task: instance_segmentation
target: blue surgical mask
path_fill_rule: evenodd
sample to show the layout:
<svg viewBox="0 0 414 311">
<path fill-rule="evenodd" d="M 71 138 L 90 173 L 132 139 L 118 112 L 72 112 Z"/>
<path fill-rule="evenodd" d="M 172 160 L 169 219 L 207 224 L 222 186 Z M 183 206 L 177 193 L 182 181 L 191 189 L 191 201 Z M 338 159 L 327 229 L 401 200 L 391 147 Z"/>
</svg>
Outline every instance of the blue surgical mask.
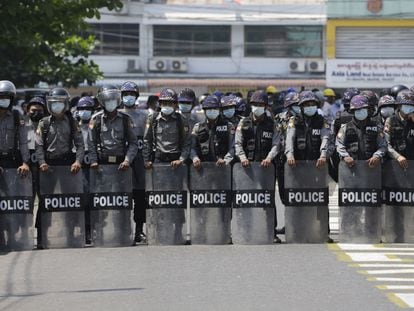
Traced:
<svg viewBox="0 0 414 311">
<path fill-rule="evenodd" d="M 314 116 L 317 111 L 317 106 L 307 106 L 309 107 L 304 107 L 303 110 L 304 110 L 304 114 L 309 117 Z"/>
<path fill-rule="evenodd" d="M 360 109 L 355 111 L 354 114 L 355 118 L 360 121 L 361 121 L 365 120 L 368 116 L 368 110 L 364 108 L 365 109 Z"/>
<path fill-rule="evenodd" d="M 219 110 L 217 109 L 209 109 L 205 111 L 206 116 L 209 120 L 213 120 L 217 119 L 217 118 L 219 115 Z"/>
<path fill-rule="evenodd" d="M 8 108 L 10 104 L 10 99 L 6 98 L 4 99 L 0 99 L 0 108 Z"/>
<path fill-rule="evenodd" d="M 107 100 L 105 103 L 105 110 L 110 113 L 116 110 L 116 109 L 118 105 L 118 104 L 117 100 Z"/>
<path fill-rule="evenodd" d="M 92 111 L 90 110 L 79 110 L 78 113 L 79 118 L 84 121 L 86 121 L 90 120 L 92 115 Z"/>
<path fill-rule="evenodd" d="M 179 110 L 183 113 L 187 113 L 191 112 L 192 106 L 192 104 L 189 104 L 179 103 Z"/>
<path fill-rule="evenodd" d="M 223 113 L 224 117 L 228 118 L 232 118 L 234 116 L 235 112 L 235 108 L 229 108 L 224 110 L 223 109 Z"/>
<path fill-rule="evenodd" d="M 64 111 L 65 107 L 65 103 L 63 102 L 53 102 L 50 107 L 52 115 L 53 114 L 60 114 Z"/>
<path fill-rule="evenodd" d="M 265 108 L 260 106 L 251 106 L 252 113 L 257 117 L 259 117 L 263 115 L 265 111 Z"/>
<path fill-rule="evenodd" d="M 296 115 L 300 115 L 301 114 L 301 110 L 299 106 L 295 105 L 291 106 L 291 108 L 292 112 Z"/>
<path fill-rule="evenodd" d="M 387 118 L 393 115 L 394 113 L 394 108 L 392 107 L 384 107 L 380 109 L 381 116 L 385 118 Z"/>
<path fill-rule="evenodd" d="M 136 97 L 132 95 L 127 95 L 122 98 L 123 104 L 127 107 L 133 107 L 135 105 Z"/>
<path fill-rule="evenodd" d="M 402 113 L 406 115 L 410 114 L 414 112 L 414 106 L 408 105 L 402 105 L 401 108 Z"/>
<path fill-rule="evenodd" d="M 162 109 L 161 110 L 162 114 L 166 115 L 170 115 L 174 112 L 174 108 L 170 106 L 164 106 L 160 108 Z"/>
</svg>

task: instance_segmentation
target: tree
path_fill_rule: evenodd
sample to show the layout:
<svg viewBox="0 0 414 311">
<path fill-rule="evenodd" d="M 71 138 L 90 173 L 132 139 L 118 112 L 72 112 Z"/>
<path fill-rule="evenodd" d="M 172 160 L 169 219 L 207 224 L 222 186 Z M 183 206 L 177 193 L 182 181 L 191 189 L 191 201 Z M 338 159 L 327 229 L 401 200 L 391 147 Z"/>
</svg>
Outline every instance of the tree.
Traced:
<svg viewBox="0 0 414 311">
<path fill-rule="evenodd" d="M 81 32 L 87 30 L 86 18 L 100 18 L 99 9 L 104 8 L 111 10 L 122 8 L 122 0 L 17 0 L 15 1 L 0 1 L 0 80 L 6 79 L 12 81 L 18 86 L 32 86 L 40 81 L 47 82 L 53 84 L 60 82 L 65 86 L 76 86 L 86 80 L 90 85 L 103 75 L 98 66 L 87 58 L 96 44 L 95 37 L 91 35 L 85 38 L 80 36 Z"/>
</svg>

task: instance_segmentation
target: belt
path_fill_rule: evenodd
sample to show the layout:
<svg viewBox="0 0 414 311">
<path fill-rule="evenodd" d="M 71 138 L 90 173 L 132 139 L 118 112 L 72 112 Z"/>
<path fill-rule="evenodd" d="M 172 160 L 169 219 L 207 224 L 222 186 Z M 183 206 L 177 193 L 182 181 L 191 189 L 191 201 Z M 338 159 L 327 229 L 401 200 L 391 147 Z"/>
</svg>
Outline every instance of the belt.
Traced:
<svg viewBox="0 0 414 311">
<path fill-rule="evenodd" d="M 119 164 L 123 162 L 125 158 L 125 156 L 113 156 L 99 155 L 99 163 L 102 164 Z"/>
<path fill-rule="evenodd" d="M 156 152 L 155 154 L 155 158 L 160 161 L 163 162 L 169 162 L 177 160 L 180 158 L 181 153 L 170 153 Z"/>
</svg>

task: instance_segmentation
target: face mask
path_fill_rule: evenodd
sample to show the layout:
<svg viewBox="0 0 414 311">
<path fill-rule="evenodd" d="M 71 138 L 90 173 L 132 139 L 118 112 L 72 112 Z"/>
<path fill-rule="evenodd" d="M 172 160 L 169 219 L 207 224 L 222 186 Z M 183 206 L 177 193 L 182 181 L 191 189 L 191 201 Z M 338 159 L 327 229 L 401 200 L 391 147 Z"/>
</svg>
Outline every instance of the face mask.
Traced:
<svg viewBox="0 0 414 311">
<path fill-rule="evenodd" d="M 394 113 L 394 108 L 392 107 L 384 107 L 380 109 L 380 114 L 381 112 L 382 117 L 387 118 L 393 115 Z"/>
<path fill-rule="evenodd" d="M 414 112 L 414 106 L 408 105 L 402 105 L 401 108 L 402 113 L 406 115 L 408 115 Z"/>
<path fill-rule="evenodd" d="M 118 103 L 117 105 L 117 100 L 109 100 L 105 102 L 105 110 L 110 113 L 114 111 L 115 111 L 116 107 L 117 109 Z"/>
<path fill-rule="evenodd" d="M 84 121 L 86 121 L 90 120 L 92 113 L 92 111 L 88 110 L 79 110 L 78 113 L 79 118 Z"/>
<path fill-rule="evenodd" d="M 37 111 L 29 113 L 29 116 L 32 122 L 38 122 L 44 117 L 44 113 L 43 113 L 39 111 Z"/>
<path fill-rule="evenodd" d="M 51 104 L 51 112 L 54 114 L 60 114 L 64 111 L 65 107 L 65 104 L 62 102 L 56 102 Z"/>
<path fill-rule="evenodd" d="M 183 113 L 189 113 L 191 111 L 192 107 L 192 105 L 190 104 L 183 104 L 179 103 L 179 110 Z"/>
<path fill-rule="evenodd" d="M 232 118 L 234 116 L 235 112 L 235 108 L 231 108 L 223 110 L 223 115 L 227 118 Z"/>
<path fill-rule="evenodd" d="M 136 97 L 132 95 L 127 95 L 129 96 L 124 96 L 122 99 L 124 105 L 128 107 L 131 107 L 135 105 Z"/>
<path fill-rule="evenodd" d="M 304 114 L 309 117 L 314 116 L 317 111 L 317 106 L 307 106 L 309 107 L 304 107 Z"/>
<path fill-rule="evenodd" d="M 174 112 L 174 108 L 169 106 L 163 106 L 165 107 L 161 107 L 161 112 L 165 115 L 170 115 Z"/>
<path fill-rule="evenodd" d="M 300 115 L 301 111 L 300 107 L 296 105 L 292 106 L 291 107 L 292 112 L 296 115 Z"/>
<path fill-rule="evenodd" d="M 211 120 L 215 120 L 219 115 L 219 110 L 215 109 L 209 109 L 205 111 L 206 117 Z"/>
<path fill-rule="evenodd" d="M 10 99 L 0 99 L 0 108 L 8 108 L 10 104 Z"/>
<path fill-rule="evenodd" d="M 359 109 L 354 112 L 354 115 L 357 120 L 361 121 L 365 120 L 368 116 L 368 110 L 366 109 Z"/>
<path fill-rule="evenodd" d="M 265 111 L 265 108 L 264 107 L 256 106 L 251 106 L 251 109 L 253 113 L 256 117 L 259 117 L 263 115 Z"/>
</svg>

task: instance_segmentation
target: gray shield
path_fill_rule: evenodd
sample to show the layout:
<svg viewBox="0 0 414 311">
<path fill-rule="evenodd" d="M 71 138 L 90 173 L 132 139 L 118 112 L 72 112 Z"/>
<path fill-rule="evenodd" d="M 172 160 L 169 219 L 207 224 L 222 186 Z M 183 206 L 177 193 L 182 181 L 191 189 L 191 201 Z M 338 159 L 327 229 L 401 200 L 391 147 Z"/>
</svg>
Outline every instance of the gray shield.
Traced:
<svg viewBox="0 0 414 311">
<path fill-rule="evenodd" d="M 40 195 L 42 240 L 43 247 L 50 248 L 83 247 L 85 243 L 85 227 L 84 204 L 84 184 L 82 171 L 75 174 L 70 173 L 70 166 L 49 166 L 48 172 L 39 172 Z"/>
<path fill-rule="evenodd" d="M 339 241 L 346 243 L 379 243 L 381 240 L 381 216 L 382 212 L 381 205 L 381 166 L 374 168 L 369 168 L 366 161 L 356 161 L 354 166 L 350 169 L 342 160 L 339 165 L 339 199 L 340 213 L 339 236 Z"/>
<path fill-rule="evenodd" d="M 9 169 L 4 169 L 4 171 L 0 176 L 0 250 L 29 250 L 33 249 L 33 204 L 32 177 L 31 172 L 24 178 L 17 174 L 17 171 L 14 167 Z"/>
<path fill-rule="evenodd" d="M 187 183 L 188 171 L 186 164 L 174 169 L 168 164 L 158 163 L 160 164 L 154 164 L 152 169 L 147 170 L 145 179 L 146 183 L 146 192 L 148 203 L 148 207 L 146 215 L 147 236 L 148 244 L 153 245 L 182 245 L 186 243 L 186 222 L 187 192 L 188 187 Z"/>
<path fill-rule="evenodd" d="M 240 163 L 235 163 L 233 167 L 233 177 L 232 181 L 233 191 L 233 213 L 231 225 L 232 238 L 233 244 L 273 244 L 275 223 L 274 218 L 275 208 L 274 204 L 275 182 L 275 170 L 273 165 L 268 168 L 262 168 L 259 162 L 251 162 L 249 168 L 243 168 Z"/>
<path fill-rule="evenodd" d="M 132 223 L 131 219 L 132 199 L 132 169 L 122 171 L 118 169 L 119 165 L 99 165 L 99 169 L 90 169 L 90 186 L 89 190 L 91 199 L 90 205 L 91 211 L 91 233 L 92 243 L 96 246 L 130 246 L 132 243 Z"/>
<path fill-rule="evenodd" d="M 382 241 L 385 243 L 414 243 L 414 161 L 409 161 L 409 166 L 406 170 L 402 169 L 396 161 L 390 160 L 385 163 L 383 171 L 383 178 L 384 200 L 385 205 L 383 208 L 383 237 Z"/>
<path fill-rule="evenodd" d="M 285 173 L 285 196 L 287 204 L 285 208 L 285 234 L 287 243 L 322 243 L 327 242 L 329 225 L 329 212 L 328 210 L 329 196 L 327 176 L 328 170 L 327 165 L 322 168 L 316 168 L 316 161 L 296 161 L 296 166 L 292 168 L 286 164 L 284 169 Z"/>
<path fill-rule="evenodd" d="M 190 220 L 191 244 L 226 244 L 230 243 L 231 236 L 230 235 L 231 231 L 230 227 L 231 221 L 231 204 L 232 200 L 231 193 L 231 166 L 219 167 L 213 162 L 204 162 L 200 170 L 196 170 L 192 165 L 190 169 Z"/>
</svg>

